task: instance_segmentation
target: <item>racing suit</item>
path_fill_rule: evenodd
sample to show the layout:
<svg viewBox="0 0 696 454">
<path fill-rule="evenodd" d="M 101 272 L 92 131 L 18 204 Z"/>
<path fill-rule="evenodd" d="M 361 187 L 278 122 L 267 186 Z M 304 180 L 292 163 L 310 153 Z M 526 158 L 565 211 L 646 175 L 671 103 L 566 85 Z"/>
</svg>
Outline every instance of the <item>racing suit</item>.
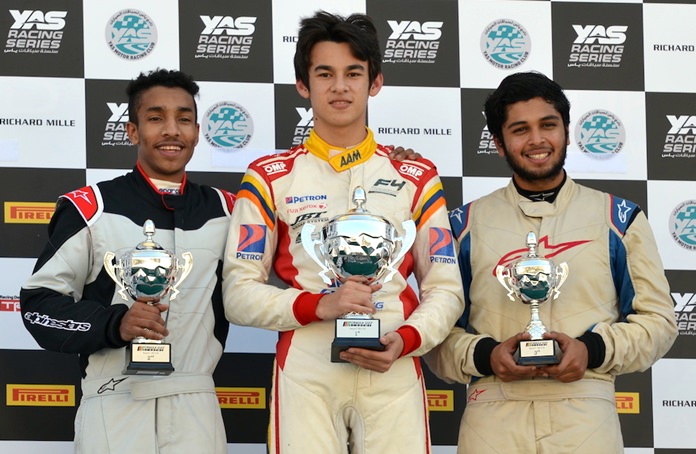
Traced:
<svg viewBox="0 0 696 454">
<path fill-rule="evenodd" d="M 269 453 L 346 453 L 348 443 L 352 453 L 430 453 L 427 401 L 419 356 L 443 340 L 463 311 L 462 289 L 440 180 L 434 166 L 426 160 L 397 162 L 388 158 L 388 150 L 377 145 L 369 128 L 365 141 L 347 150 L 329 146 L 313 130 L 305 143 L 285 153 L 260 159 L 250 164 L 239 191 L 227 244 L 223 287 L 226 315 L 232 323 L 280 331 L 275 360 L 269 441 Z M 366 211 L 386 217 L 398 230 L 404 220 L 414 219 L 417 229 L 415 244 L 398 266 L 398 273 L 373 296 L 382 334 L 396 330 L 404 340 L 403 354 L 386 373 L 376 373 L 348 363 L 331 363 L 330 346 L 334 337 L 334 320 L 319 321 L 315 313 L 318 301 L 329 289 L 319 276 L 321 269 L 310 257 L 300 242 L 300 230 L 308 221 L 320 227 L 331 218 L 355 208 L 351 197 L 356 186 L 362 186 L 367 194 Z M 266 284 L 272 269 L 288 288 Z M 419 284 L 420 299 L 406 281 L 413 271 Z"/>
<path fill-rule="evenodd" d="M 469 383 L 467 405 L 460 426 L 459 453 L 491 453 L 510 452 L 543 453 L 623 453 L 621 433 L 614 398 L 614 376 L 621 374 L 646 370 L 670 348 L 677 334 L 673 305 L 654 238 L 646 217 L 637 205 L 627 200 L 582 186 L 567 178 L 553 203 L 532 201 L 519 194 L 513 183 L 451 212 L 450 216 L 453 232 L 460 242 L 458 255 L 468 309 L 444 343 L 429 354 L 426 360 L 436 374 L 447 381 Z M 541 377 L 504 383 L 493 374 L 489 355 L 496 344 L 524 330 L 530 319 L 530 308 L 518 300 L 510 301 L 506 289 L 496 280 L 495 267 L 512 262 L 528 251 L 525 238 L 531 230 L 538 238 L 537 254 L 568 265 L 570 271 L 557 299 L 540 304 L 540 318 L 548 330 L 565 333 L 584 342 L 588 350 L 588 366 L 583 379 L 569 383 Z M 504 426 L 505 436 L 499 436 Z"/>
<path fill-rule="evenodd" d="M 61 196 L 49 227 L 49 242 L 38 259 L 33 273 L 20 292 L 22 316 L 25 326 L 44 349 L 79 354 L 82 376 L 82 398 L 75 421 L 75 449 L 77 453 L 134 452 L 145 453 L 179 453 L 184 452 L 227 453 L 226 435 L 212 377 L 213 372 L 222 354 L 229 326 L 225 318 L 221 298 L 221 273 L 224 247 L 234 196 L 229 193 L 183 180 L 179 195 L 160 193 L 137 165 L 132 172 L 112 180 L 81 188 Z M 171 301 L 166 317 L 169 334 L 164 341 L 171 344 L 171 359 L 175 372 L 165 377 L 122 375 L 126 360 L 125 343 L 119 335 L 120 322 L 133 301 L 125 301 L 115 290 L 115 284 L 105 271 L 103 263 L 106 251 L 120 255 L 145 240 L 143 225 L 148 218 L 154 222 L 156 230 L 153 240 L 179 256 L 187 250 L 193 254 L 193 270 L 181 284 L 177 298 Z"/>
</svg>

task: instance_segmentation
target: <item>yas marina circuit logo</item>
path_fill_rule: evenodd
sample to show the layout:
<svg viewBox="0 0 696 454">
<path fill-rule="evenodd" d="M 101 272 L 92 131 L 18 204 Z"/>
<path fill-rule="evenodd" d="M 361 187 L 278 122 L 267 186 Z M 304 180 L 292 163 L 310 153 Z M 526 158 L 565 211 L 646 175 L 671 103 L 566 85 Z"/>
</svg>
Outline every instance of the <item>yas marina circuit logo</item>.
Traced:
<svg viewBox="0 0 696 454">
<path fill-rule="evenodd" d="M 423 63 L 430 64 L 435 63 L 439 49 L 443 23 L 442 21 L 428 21 L 423 23 L 416 21 L 402 21 L 388 20 L 387 22 L 392 31 L 390 35 L 387 39 L 383 59 L 383 63 Z"/>
<path fill-rule="evenodd" d="M 568 67 L 594 67 L 611 68 L 620 67 L 627 37 L 628 26 L 620 25 L 612 25 L 606 27 L 602 25 L 584 25 L 574 24 L 572 26 L 577 36 L 571 47 L 568 63 Z"/>
<path fill-rule="evenodd" d="M 8 10 L 14 22 L 10 27 L 5 45 L 5 53 L 25 53 L 57 54 L 60 49 L 63 37 L 63 30 L 66 24 L 67 11 L 49 11 L 45 12 L 38 10 Z"/>
<path fill-rule="evenodd" d="M 129 146 L 131 143 L 127 133 L 126 126 L 128 119 L 128 103 L 120 103 L 106 102 L 107 106 L 111 114 L 106 122 L 102 139 L 101 146 Z"/>
<path fill-rule="evenodd" d="M 607 159 L 619 153 L 624 146 L 626 138 L 625 128 L 620 120 L 616 115 L 609 111 L 600 109 L 596 109 L 588 112 L 581 116 L 576 125 L 575 132 L 575 141 L 580 150 L 588 156 L 598 159 Z"/>
<path fill-rule="evenodd" d="M 667 115 L 666 117 L 670 125 L 670 128 L 665 137 L 661 158 L 696 158 L 696 116 L 682 115 L 678 116 L 674 115 Z"/>
<path fill-rule="evenodd" d="M 672 212 L 669 219 L 669 231 L 671 236 L 678 245 L 690 251 L 696 251 L 696 200 L 688 200 L 677 205 Z"/>
<path fill-rule="evenodd" d="M 506 70 L 515 68 L 523 64 L 527 59 L 531 50 L 531 39 L 528 32 L 522 25 L 515 21 L 510 19 L 498 19 L 487 26 L 481 35 L 480 44 L 481 51 L 484 57 L 489 63 L 497 68 Z"/>
<path fill-rule="evenodd" d="M 149 16 L 139 10 L 133 9 L 125 9 L 114 14 L 107 23 L 105 34 L 107 44 L 112 51 L 118 56 L 126 60 L 139 60 L 149 55 L 153 50 L 157 42 L 157 29 L 155 24 Z"/>
<path fill-rule="evenodd" d="M 228 16 L 212 16 L 203 15 L 199 17 L 203 23 L 204 27 L 199 36 L 194 58 L 217 59 L 247 59 L 251 51 L 255 29 L 256 17 L 242 16 L 235 18 Z"/>
<path fill-rule="evenodd" d="M 242 106 L 233 102 L 227 101 L 223 101 L 215 104 L 206 111 L 203 124 L 204 130 L 204 136 L 208 143 L 214 147 L 224 150 L 229 150 L 243 148 L 250 142 L 253 134 L 253 122 L 250 113 Z"/>
</svg>

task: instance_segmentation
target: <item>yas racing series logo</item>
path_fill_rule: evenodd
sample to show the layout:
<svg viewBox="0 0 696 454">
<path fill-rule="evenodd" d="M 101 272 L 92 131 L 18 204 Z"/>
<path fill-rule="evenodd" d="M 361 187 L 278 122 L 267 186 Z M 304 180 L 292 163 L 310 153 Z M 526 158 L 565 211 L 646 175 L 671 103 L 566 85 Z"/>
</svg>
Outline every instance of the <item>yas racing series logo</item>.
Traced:
<svg viewBox="0 0 696 454">
<path fill-rule="evenodd" d="M 696 158 L 696 116 L 683 115 L 679 116 L 673 115 L 667 115 L 666 117 L 671 126 L 665 137 L 661 158 Z"/>
<path fill-rule="evenodd" d="M 63 30 L 66 24 L 67 11 L 49 11 L 45 12 L 38 10 L 8 10 L 14 21 L 8 32 L 4 53 L 28 53 L 57 54 L 60 49 L 63 37 Z"/>
<path fill-rule="evenodd" d="M 531 51 L 531 39 L 528 32 L 522 25 L 515 21 L 510 19 L 499 19 L 487 25 L 482 34 L 480 40 L 480 45 L 481 51 L 485 59 L 492 65 L 497 68 L 506 70 L 518 67 L 526 61 Z"/>
<path fill-rule="evenodd" d="M 669 223 L 669 230 L 670 234 L 676 243 L 683 248 L 692 251 L 696 251 L 696 200 L 687 200 L 675 207 L 670 216 Z"/>
<path fill-rule="evenodd" d="M 588 112 L 581 116 L 576 125 L 575 132 L 575 140 L 578 148 L 588 156 L 598 159 L 607 159 L 619 153 L 625 144 L 626 136 L 625 128 L 620 120 L 616 115 L 609 111 L 600 109 L 596 109 Z"/>
<path fill-rule="evenodd" d="M 572 45 L 569 59 L 568 66 L 587 67 L 596 67 L 611 68 L 620 66 L 625 48 L 624 44 L 627 38 L 626 32 L 629 26 L 619 25 L 614 25 L 606 27 L 602 25 L 584 25 L 574 24 L 572 26 L 577 36 Z"/>
<path fill-rule="evenodd" d="M 200 18 L 205 28 L 200 33 L 194 58 L 233 59 L 248 59 L 253 43 L 253 36 L 255 28 L 256 17 L 242 16 L 235 18 L 228 16 L 213 16 L 201 15 Z"/>
<path fill-rule="evenodd" d="M 696 311 L 694 310 L 696 307 L 696 293 L 680 293 L 672 292 L 671 295 L 675 305 L 674 309 L 678 330 L 680 335 L 696 336 Z"/>
<path fill-rule="evenodd" d="M 119 57 L 126 60 L 138 60 L 144 58 L 152 52 L 157 42 L 158 35 L 156 26 L 154 22 L 151 18 L 141 11 L 134 9 L 125 9 L 116 13 L 108 20 L 105 32 L 106 42 L 110 49 Z"/>
<path fill-rule="evenodd" d="M 388 20 L 387 22 L 392 31 L 386 42 L 386 46 L 383 58 L 383 63 L 422 63 L 431 64 L 436 62 L 442 32 L 443 21 L 428 21 L 423 23 L 416 21 L 402 21 Z"/>
<path fill-rule="evenodd" d="M 118 103 L 106 102 L 107 106 L 111 113 L 110 116 L 106 122 L 102 139 L 101 146 L 127 146 L 132 145 L 127 134 L 126 125 L 128 121 L 128 103 Z"/>
<path fill-rule="evenodd" d="M 309 136 L 310 132 L 314 125 L 313 118 L 313 112 L 312 108 L 296 107 L 295 110 L 299 116 L 299 120 L 296 125 L 293 133 L 292 142 L 292 146 L 296 146 L 304 143 Z"/>
<path fill-rule="evenodd" d="M 485 124 L 485 113 L 482 111 L 481 113 L 484 118 L 484 126 L 481 132 L 478 145 L 478 148 L 476 152 L 477 155 L 483 154 L 490 155 L 498 155 L 493 136 L 490 132 L 488 128 L 487 124 Z"/>
<path fill-rule="evenodd" d="M 223 101 L 215 104 L 209 108 L 205 114 L 203 125 L 204 136 L 207 142 L 214 147 L 224 150 L 229 150 L 243 148 L 249 143 L 253 135 L 253 122 L 250 113 L 242 106 L 236 103 L 228 101 Z"/>
</svg>

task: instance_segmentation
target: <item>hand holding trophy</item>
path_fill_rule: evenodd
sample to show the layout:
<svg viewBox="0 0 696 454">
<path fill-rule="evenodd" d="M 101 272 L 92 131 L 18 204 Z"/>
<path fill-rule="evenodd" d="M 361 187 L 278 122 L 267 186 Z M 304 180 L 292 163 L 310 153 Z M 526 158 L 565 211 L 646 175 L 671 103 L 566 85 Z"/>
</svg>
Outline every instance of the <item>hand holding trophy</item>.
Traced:
<svg viewBox="0 0 696 454">
<path fill-rule="evenodd" d="M 169 301 L 174 300 L 179 292 L 177 288 L 190 272 L 192 268 L 192 255 L 189 251 L 182 254 L 183 261 L 179 260 L 174 253 L 164 249 L 152 239 L 155 233 L 155 225 L 150 219 L 143 224 L 143 232 L 147 239 L 117 258 L 114 252 L 106 252 L 104 259 L 104 265 L 107 272 L 120 289 L 118 293 L 125 300 L 145 300 L 155 304 L 169 293 Z M 127 348 L 126 366 L 123 373 L 127 375 L 168 375 L 174 371 L 171 361 L 171 345 L 158 340 L 136 337 Z"/>
<path fill-rule="evenodd" d="M 322 269 L 320 276 L 325 283 L 331 285 L 332 279 L 329 274 L 341 283 L 351 276 L 361 275 L 367 277 L 370 283 L 389 282 L 397 271 L 394 267 L 408 252 L 415 241 L 416 231 L 415 223 L 410 219 L 401 223 L 405 234 L 400 238 L 395 227 L 384 217 L 369 213 L 364 207 L 366 200 L 365 190 L 358 186 L 353 193 L 354 208 L 347 213 L 336 216 L 327 222 L 318 233 L 314 233 L 315 225 L 305 224 L 301 232 L 302 245 L 310 256 Z M 351 347 L 357 347 L 383 351 L 384 347 L 379 341 L 380 336 L 380 320 L 363 313 L 349 313 L 335 320 L 335 338 L 332 344 L 331 362 L 345 362 L 339 358 L 339 353 Z"/>
<path fill-rule="evenodd" d="M 510 300 L 515 301 L 514 295 L 518 297 L 522 303 L 530 305 L 531 319 L 525 330 L 531 335 L 530 341 L 522 341 L 514 355 L 518 365 L 546 365 L 559 363 L 562 353 L 557 341 L 542 337 L 548 331 L 539 317 L 539 305 L 551 298 L 556 299 L 560 293 L 559 289 L 568 276 L 568 267 L 566 263 L 556 264 L 552 261 L 543 257 L 539 257 L 536 252 L 537 240 L 534 232 L 529 232 L 526 241 L 529 251 L 522 257 L 506 266 L 500 265 L 496 268 L 496 277 L 503 287 L 507 290 Z"/>
</svg>

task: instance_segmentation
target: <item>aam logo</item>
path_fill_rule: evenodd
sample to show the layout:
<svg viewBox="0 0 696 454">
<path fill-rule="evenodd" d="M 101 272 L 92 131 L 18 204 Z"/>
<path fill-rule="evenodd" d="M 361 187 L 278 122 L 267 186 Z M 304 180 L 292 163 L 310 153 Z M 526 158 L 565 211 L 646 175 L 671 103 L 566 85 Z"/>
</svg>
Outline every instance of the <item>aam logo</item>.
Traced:
<svg viewBox="0 0 696 454">
<path fill-rule="evenodd" d="M 38 10 L 25 10 L 20 12 L 19 10 L 9 10 L 14 20 L 13 25 L 9 28 L 14 29 L 29 30 L 33 28 L 37 30 L 62 30 L 66 23 L 64 19 L 67 15 L 67 11 L 49 11 L 45 13 Z"/>
<path fill-rule="evenodd" d="M 266 388 L 222 387 L 216 387 L 216 392 L 218 399 L 221 408 L 230 409 L 265 409 L 267 405 L 266 402 Z"/>
<path fill-rule="evenodd" d="M 6 406 L 50 406 L 75 407 L 75 385 L 44 385 L 22 384 L 6 384 Z"/>
<path fill-rule="evenodd" d="M 242 16 L 235 18 L 228 16 L 215 16 L 211 17 L 206 15 L 201 15 L 200 17 L 205 27 L 201 34 L 208 35 L 220 35 L 224 33 L 229 36 L 251 36 L 255 31 L 255 23 L 257 19 L 256 17 L 250 17 Z"/>
<path fill-rule="evenodd" d="M 13 202 L 9 201 L 4 203 L 4 215 L 6 224 L 48 224 L 55 210 L 55 203 L 33 202 Z"/>
<path fill-rule="evenodd" d="M 623 44 L 626 40 L 626 32 L 629 27 L 616 25 L 605 27 L 601 25 L 574 25 L 572 26 L 578 36 L 573 43 L 578 44 Z"/>
<path fill-rule="evenodd" d="M 442 35 L 441 27 L 443 26 L 443 22 L 439 21 L 430 21 L 421 23 L 417 21 L 401 21 L 387 20 L 388 24 L 391 28 L 392 32 L 388 39 L 400 39 L 404 40 L 408 39 L 423 40 L 438 40 Z"/>
</svg>

